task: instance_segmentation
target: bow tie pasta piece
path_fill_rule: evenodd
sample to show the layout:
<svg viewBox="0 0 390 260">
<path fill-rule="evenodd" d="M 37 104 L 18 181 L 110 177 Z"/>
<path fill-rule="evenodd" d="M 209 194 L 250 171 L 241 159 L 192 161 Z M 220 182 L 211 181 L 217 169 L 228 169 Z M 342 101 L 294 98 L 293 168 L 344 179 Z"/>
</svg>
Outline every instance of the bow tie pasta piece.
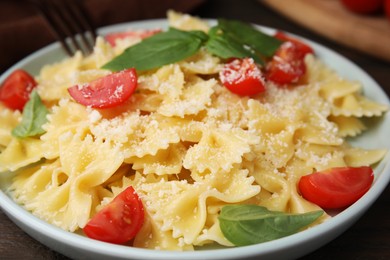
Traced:
<svg viewBox="0 0 390 260">
<path fill-rule="evenodd" d="M 174 99 L 165 99 L 162 103 L 157 112 L 165 116 L 172 117 L 172 116 L 183 117 L 187 115 L 195 115 L 206 109 L 206 107 L 211 101 L 211 96 L 213 93 L 213 87 L 217 82 L 213 79 L 205 81 L 199 81 L 194 84 L 188 84 L 183 91 L 182 95 Z"/>
<path fill-rule="evenodd" d="M 59 148 L 59 159 L 53 162 L 49 162 L 32 168 L 28 168 L 15 177 L 11 190 L 15 193 L 15 197 L 37 216 L 66 230 L 73 231 L 84 226 L 90 217 L 93 210 L 93 206 L 98 204 L 100 191 L 103 187 L 99 186 L 104 183 L 116 172 L 123 162 L 123 157 L 120 153 L 117 147 L 113 147 L 108 143 L 104 143 L 100 140 L 94 141 L 89 135 L 82 139 L 78 136 L 73 136 L 70 134 L 60 139 Z"/>
<path fill-rule="evenodd" d="M 209 128 L 205 122 L 195 120 L 191 117 L 182 118 L 178 117 L 168 117 L 161 115 L 157 114 L 153 114 L 153 116 L 160 124 L 161 128 L 174 128 L 178 134 L 182 142 L 197 143 L 199 142 L 201 138 L 204 131 Z"/>
<path fill-rule="evenodd" d="M 19 139 L 14 137 L 7 146 L 0 154 L 0 172 L 7 171 L 14 171 L 19 169 L 23 167 L 39 161 L 44 157 L 44 149 L 42 143 L 38 139 L 32 138 L 27 138 L 19 140 Z"/>
<path fill-rule="evenodd" d="M 380 116 L 389 109 L 388 106 L 377 103 L 362 95 L 362 87 L 360 83 L 341 78 L 336 72 L 326 67 L 319 59 L 315 59 L 312 55 L 307 55 L 305 59 L 308 69 L 308 73 L 307 73 L 309 82 L 317 82 L 320 87 L 320 96 L 331 103 L 332 107 L 331 112 L 333 116 L 358 117 L 367 117 Z"/>
<path fill-rule="evenodd" d="M 126 158 L 130 158 L 134 156 L 138 157 L 142 157 L 146 155 L 154 155 L 161 149 L 167 149 L 171 143 L 177 143 L 181 140 L 175 128 L 176 127 L 164 128 L 161 126 L 161 122 L 156 121 L 152 116 L 146 116 L 141 118 L 140 123 L 135 131 L 131 134 L 129 140 L 122 148 L 124 152 Z"/>
<path fill-rule="evenodd" d="M 109 61 L 124 50 L 118 47 L 119 48 L 114 48 L 101 37 L 97 37 L 95 45 L 93 54 L 85 59 L 84 58 L 83 67 L 87 69 L 96 69 L 100 68 Z"/>
<path fill-rule="evenodd" d="M 370 165 L 371 165 L 383 159 L 387 152 L 387 150 L 383 149 L 371 149 L 371 150 L 353 147 L 348 147 L 345 152 L 344 161 L 345 159 L 346 164 L 355 167 Z"/>
<path fill-rule="evenodd" d="M 147 91 L 151 91 L 155 93 L 155 95 L 162 95 L 159 99 L 161 102 L 156 110 L 159 113 L 168 117 L 177 116 L 182 118 L 186 115 L 194 115 L 205 109 L 207 105 L 211 102 L 211 96 L 213 93 L 213 86 L 217 83 L 214 79 L 204 80 L 198 77 L 189 77 L 185 79 L 184 74 L 179 65 L 175 64 L 164 66 L 151 75 L 144 75 L 139 78 L 139 91 L 142 93 Z"/>
<path fill-rule="evenodd" d="M 360 83 L 356 82 L 349 81 L 340 77 L 338 79 L 335 74 L 335 77 L 332 77 L 327 79 L 320 82 L 320 86 L 319 95 L 325 99 L 326 100 L 331 102 L 336 99 L 347 95 L 359 92 L 363 89 Z"/>
<path fill-rule="evenodd" d="M 201 48 L 199 52 L 196 54 L 179 63 L 179 64 L 183 70 L 187 73 L 202 75 L 208 75 L 217 74 L 222 68 L 221 62 L 219 58 L 214 56 L 209 53 L 203 48 Z"/>
<path fill-rule="evenodd" d="M 111 118 L 105 118 L 96 110 L 92 110 L 91 113 L 97 113 L 99 118 L 95 123 L 90 125 L 90 130 L 95 138 L 116 144 L 120 144 L 123 151 L 128 144 L 138 133 L 139 128 L 144 122 L 146 118 L 140 115 L 139 110 L 132 113 L 124 113 L 118 116 Z"/>
<path fill-rule="evenodd" d="M 19 111 L 18 110 L 14 111 L 5 107 L 1 104 L 0 105 L 0 114 L 1 112 L 0 121 L 0 152 L 11 142 L 12 138 L 11 132 L 14 127 L 16 127 L 21 119 L 21 115 Z"/>
<path fill-rule="evenodd" d="M 214 173 L 221 170 L 228 171 L 233 168 L 234 163 L 242 163 L 242 158 L 245 153 L 249 153 L 251 149 L 250 144 L 256 144 L 259 140 L 256 136 L 240 129 L 227 131 L 221 130 L 211 130 L 211 129 L 204 132 L 202 137 L 199 143 L 189 148 L 184 159 L 183 164 L 185 168 L 190 170 L 194 173 L 196 173 L 193 178 L 197 180 L 198 173 Z"/>
<path fill-rule="evenodd" d="M 169 25 L 172 27 L 183 30 L 200 30 L 206 32 L 210 29 L 208 23 L 199 18 L 173 11 L 174 10 L 169 10 L 167 13 L 167 17 Z"/>
<path fill-rule="evenodd" d="M 76 55 L 71 58 L 62 61 L 55 64 L 49 65 L 44 66 L 39 75 L 38 80 L 38 91 L 39 95 L 42 99 L 46 101 L 57 102 L 61 99 L 65 97 L 70 97 L 67 90 L 74 82 L 74 76 L 77 72 L 81 70 L 82 61 L 83 57 L 79 51 Z"/>
<path fill-rule="evenodd" d="M 370 100 L 358 93 L 347 95 L 338 99 L 334 100 L 334 106 L 332 110 L 332 115 L 339 116 L 345 116 L 350 117 L 348 116 L 361 117 L 368 117 L 379 116 L 389 109 L 386 105 L 379 104 Z"/>
<path fill-rule="evenodd" d="M 180 68 L 177 64 L 170 64 L 172 65 L 167 65 L 160 68 L 154 73 L 147 73 L 139 77 L 139 84 L 138 88 L 141 92 L 144 91 L 151 91 L 155 92 L 164 96 L 164 98 L 173 99 L 181 95 L 184 87 L 185 82 L 184 75 Z"/>
<path fill-rule="evenodd" d="M 129 163 L 133 165 L 132 167 L 133 169 L 141 172 L 146 175 L 154 173 L 158 175 L 172 175 L 179 174 L 182 169 L 182 162 L 186 151 L 186 147 L 181 143 L 175 143 L 177 144 L 172 144 L 166 149 L 159 150 L 156 155 L 146 155 L 142 158 L 134 157 L 126 159 L 126 163 Z"/>
<path fill-rule="evenodd" d="M 334 116 L 332 115 L 328 117 L 329 121 L 330 121 L 336 124 L 338 128 L 338 134 L 342 137 L 348 137 L 348 136 L 352 137 L 356 136 L 360 134 L 365 130 L 367 129 L 367 128 L 361 119 L 351 116 L 345 116 L 339 115 L 341 116 Z"/>
<path fill-rule="evenodd" d="M 89 131 L 89 116 L 84 106 L 66 99 L 60 101 L 58 106 L 53 107 L 52 113 L 48 115 L 48 122 L 42 128 L 47 132 L 41 136 L 42 145 L 44 149 L 45 158 L 50 159 L 56 159 L 59 155 L 59 144 L 61 139 L 63 135 L 74 134 L 78 135 L 83 136 Z"/>
</svg>

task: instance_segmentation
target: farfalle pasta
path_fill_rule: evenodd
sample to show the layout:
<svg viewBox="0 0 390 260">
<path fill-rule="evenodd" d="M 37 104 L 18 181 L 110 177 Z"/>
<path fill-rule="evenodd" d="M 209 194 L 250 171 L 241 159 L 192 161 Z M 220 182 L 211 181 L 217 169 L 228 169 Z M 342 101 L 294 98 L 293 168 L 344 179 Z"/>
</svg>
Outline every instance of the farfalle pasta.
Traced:
<svg viewBox="0 0 390 260">
<path fill-rule="evenodd" d="M 234 204 L 255 204 L 273 210 L 291 213 L 307 213 L 321 208 L 301 197 L 296 184 L 303 175 L 334 167 L 371 165 L 380 161 L 387 151 L 382 149 L 370 150 L 349 145 L 345 138 L 361 134 L 367 127 L 362 119 L 381 116 L 389 108 L 363 96 L 361 84 L 340 77 L 313 55 L 306 55 L 306 83 L 293 88 L 281 88 L 269 81 L 263 94 L 250 97 L 240 97 L 223 86 L 218 76 L 224 62 L 203 48 L 195 55 L 181 61 L 143 72 L 139 76 L 137 89 L 127 102 L 120 106 L 106 109 L 96 109 L 78 104 L 69 96 L 67 88 L 76 84 L 83 84 L 112 73 L 100 67 L 141 39 L 120 39 L 114 47 L 98 37 L 93 54 L 85 58 L 79 54 L 58 63 L 46 65 L 37 76 L 39 94 L 50 111 L 41 136 L 22 139 L 11 136 L 11 131 L 21 119 L 21 114 L 0 105 L 0 171 L 16 172 L 9 190 L 14 199 L 35 215 L 67 231 L 76 232 L 84 227 L 89 219 L 127 187 L 133 186 L 145 206 L 145 223 L 132 242 L 135 247 L 169 250 L 193 250 L 197 247 L 212 243 L 228 246 L 234 245 L 221 233 L 218 216 L 223 206 Z M 169 16 L 171 26 L 179 29 L 208 31 L 210 25 L 196 18 L 171 12 Z M 320 223 L 330 217 L 325 214 L 315 223 Z"/>
</svg>

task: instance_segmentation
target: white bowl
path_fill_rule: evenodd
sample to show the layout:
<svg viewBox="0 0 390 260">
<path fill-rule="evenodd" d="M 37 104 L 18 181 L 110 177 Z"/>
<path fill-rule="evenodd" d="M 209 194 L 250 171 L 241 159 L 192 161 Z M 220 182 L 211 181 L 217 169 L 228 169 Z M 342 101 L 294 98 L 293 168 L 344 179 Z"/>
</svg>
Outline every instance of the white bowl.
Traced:
<svg viewBox="0 0 390 260">
<path fill-rule="evenodd" d="M 74 259 L 204 259 L 248 259 L 252 258 L 271 259 L 293 259 L 309 253 L 322 246 L 338 236 L 353 224 L 373 203 L 385 189 L 390 179 L 390 153 L 374 168 L 375 179 L 372 187 L 361 199 L 351 206 L 324 223 L 302 232 L 286 237 L 265 243 L 242 247 L 218 249 L 205 249 L 192 252 L 178 252 L 141 249 L 101 242 L 87 238 L 83 236 L 62 230 L 37 218 L 13 201 L 5 192 L 9 182 L 6 175 L 0 176 L 0 206 L 9 217 L 13 221 L 27 233 L 34 238 L 54 250 Z M 329 49 L 316 43 L 309 41 L 318 56 L 328 65 L 344 77 L 362 82 L 364 86 L 364 91 L 366 96 L 381 103 L 390 105 L 390 101 L 379 85 L 366 73 L 350 61 Z M 37 74 L 43 65 L 61 60 L 67 56 L 56 42 L 32 54 L 16 64 L 4 73 L 0 78 L 1 83 L 15 68 L 23 68 L 33 74 Z M 384 117 L 361 136 L 353 140 L 353 144 L 368 148 L 386 148 L 390 150 L 390 140 L 387 133 L 390 128 L 390 113 L 387 113 Z M 166 20 L 152 20 L 150 21 L 134 22 L 102 28 L 99 33 L 104 35 L 109 32 L 121 31 L 131 28 L 135 29 L 146 28 L 158 28 L 167 26 Z M 272 28 L 258 27 L 267 32 L 274 32 Z"/>
</svg>

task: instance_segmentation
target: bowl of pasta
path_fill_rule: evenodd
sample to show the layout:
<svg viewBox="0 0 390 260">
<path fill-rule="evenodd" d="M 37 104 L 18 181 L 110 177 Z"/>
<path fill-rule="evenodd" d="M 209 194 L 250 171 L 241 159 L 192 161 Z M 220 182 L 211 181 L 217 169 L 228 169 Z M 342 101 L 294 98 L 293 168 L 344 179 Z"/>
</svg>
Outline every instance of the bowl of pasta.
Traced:
<svg viewBox="0 0 390 260">
<path fill-rule="evenodd" d="M 101 28 L 93 53 L 85 57 L 80 52 L 68 58 L 57 43 L 44 48 L 22 60 L 0 77 L 0 205 L 3 211 L 28 234 L 49 247 L 71 258 L 114 259 L 249 259 L 296 258 L 317 249 L 346 230 L 368 209 L 386 187 L 390 179 L 390 140 L 386 137 L 390 122 L 388 97 L 371 77 L 350 61 L 315 42 L 269 28 L 226 20 L 206 20 L 170 11 L 166 20 L 134 22 Z M 11 93 L 16 85 L 28 93 L 22 97 Z"/>
</svg>

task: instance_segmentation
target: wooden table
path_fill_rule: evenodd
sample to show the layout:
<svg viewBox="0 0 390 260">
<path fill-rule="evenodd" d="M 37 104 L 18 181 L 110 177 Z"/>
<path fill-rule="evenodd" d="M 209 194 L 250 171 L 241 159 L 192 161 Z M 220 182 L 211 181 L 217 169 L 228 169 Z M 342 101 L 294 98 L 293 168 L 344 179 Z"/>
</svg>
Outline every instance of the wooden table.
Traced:
<svg viewBox="0 0 390 260">
<path fill-rule="evenodd" d="M 388 95 L 390 95 L 390 63 L 372 57 L 329 40 L 298 25 L 275 12 L 266 6 L 254 0 L 239 1 L 221 0 L 208 1 L 201 7 L 191 13 L 206 18 L 215 18 L 222 17 L 230 19 L 238 19 L 284 30 L 309 38 L 334 50 L 353 61 L 367 72 L 381 85 Z M 328 244 L 314 252 L 302 258 L 303 259 L 390 259 L 390 188 L 389 186 L 364 216 L 346 232 Z M 68 259 L 52 251 L 31 238 L 15 225 L 0 211 L 0 259 Z M 285 1 L 292 5 L 294 1 Z"/>
</svg>

